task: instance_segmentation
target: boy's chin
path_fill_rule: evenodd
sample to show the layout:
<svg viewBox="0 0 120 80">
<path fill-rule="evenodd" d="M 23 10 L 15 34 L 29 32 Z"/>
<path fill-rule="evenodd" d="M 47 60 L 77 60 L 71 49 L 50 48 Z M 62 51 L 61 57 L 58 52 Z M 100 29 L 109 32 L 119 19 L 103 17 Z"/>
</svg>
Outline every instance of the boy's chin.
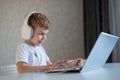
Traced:
<svg viewBox="0 0 120 80">
<path fill-rule="evenodd" d="M 43 43 L 37 43 L 36 46 L 39 46 Z"/>
</svg>

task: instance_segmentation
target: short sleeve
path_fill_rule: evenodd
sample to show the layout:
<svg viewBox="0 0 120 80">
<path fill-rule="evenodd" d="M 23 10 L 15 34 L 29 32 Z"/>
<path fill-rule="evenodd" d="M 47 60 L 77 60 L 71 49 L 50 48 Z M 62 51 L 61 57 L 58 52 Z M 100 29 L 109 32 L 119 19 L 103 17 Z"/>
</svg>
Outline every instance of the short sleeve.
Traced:
<svg viewBox="0 0 120 80">
<path fill-rule="evenodd" d="M 16 63 L 19 62 L 24 62 L 28 63 L 28 52 L 27 48 L 23 45 L 21 45 L 17 47 L 16 56 Z"/>
</svg>

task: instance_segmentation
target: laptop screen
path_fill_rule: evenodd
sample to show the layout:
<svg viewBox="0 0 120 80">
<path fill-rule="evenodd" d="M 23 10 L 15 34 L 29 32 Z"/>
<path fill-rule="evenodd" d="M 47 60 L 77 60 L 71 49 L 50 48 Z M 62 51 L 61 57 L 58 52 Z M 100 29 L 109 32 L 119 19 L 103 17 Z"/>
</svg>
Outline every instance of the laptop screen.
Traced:
<svg viewBox="0 0 120 80">
<path fill-rule="evenodd" d="M 80 71 L 83 72 L 84 72 L 97 69 L 102 68 L 107 60 L 115 45 L 118 40 L 118 37 L 113 35 L 112 35 L 102 32 L 99 36 L 95 44 L 90 53 L 90 55 L 89 55 L 85 64 L 83 67 L 84 68 Z"/>
</svg>

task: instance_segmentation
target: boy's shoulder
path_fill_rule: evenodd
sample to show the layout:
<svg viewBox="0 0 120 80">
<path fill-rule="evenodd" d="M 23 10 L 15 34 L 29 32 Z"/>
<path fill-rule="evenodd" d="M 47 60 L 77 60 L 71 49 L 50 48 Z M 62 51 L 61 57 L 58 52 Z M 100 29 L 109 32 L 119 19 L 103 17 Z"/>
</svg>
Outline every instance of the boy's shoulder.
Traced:
<svg viewBox="0 0 120 80">
<path fill-rule="evenodd" d="M 18 45 L 20 46 L 28 46 L 28 44 L 24 42 L 23 42 Z"/>
<path fill-rule="evenodd" d="M 42 45 L 35 47 L 32 46 L 24 42 L 23 41 L 20 45 L 19 43 L 19 47 L 28 48 L 40 48 L 44 49 Z"/>
<path fill-rule="evenodd" d="M 31 46 L 27 44 L 28 43 L 23 42 L 19 44 L 18 47 L 23 48 L 29 48 Z"/>
</svg>

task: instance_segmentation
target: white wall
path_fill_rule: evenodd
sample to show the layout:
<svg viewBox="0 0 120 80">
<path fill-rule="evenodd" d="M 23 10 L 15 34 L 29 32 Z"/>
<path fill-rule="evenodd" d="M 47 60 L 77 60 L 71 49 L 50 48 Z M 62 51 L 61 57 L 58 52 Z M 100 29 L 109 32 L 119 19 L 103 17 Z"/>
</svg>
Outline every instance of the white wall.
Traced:
<svg viewBox="0 0 120 80">
<path fill-rule="evenodd" d="M 16 49 L 17 45 L 22 42 L 21 33 L 21 28 L 25 14 L 26 14 L 32 11 L 36 10 L 46 15 L 50 20 L 52 24 L 51 29 L 48 35 L 46 42 L 43 44 L 49 57 L 50 57 L 52 61 L 54 61 L 58 59 L 68 59 L 80 57 L 84 57 L 84 51 L 83 28 L 83 5 L 82 0 L 0 0 L 0 65 L 14 64 L 15 63 L 15 59 Z"/>
</svg>

